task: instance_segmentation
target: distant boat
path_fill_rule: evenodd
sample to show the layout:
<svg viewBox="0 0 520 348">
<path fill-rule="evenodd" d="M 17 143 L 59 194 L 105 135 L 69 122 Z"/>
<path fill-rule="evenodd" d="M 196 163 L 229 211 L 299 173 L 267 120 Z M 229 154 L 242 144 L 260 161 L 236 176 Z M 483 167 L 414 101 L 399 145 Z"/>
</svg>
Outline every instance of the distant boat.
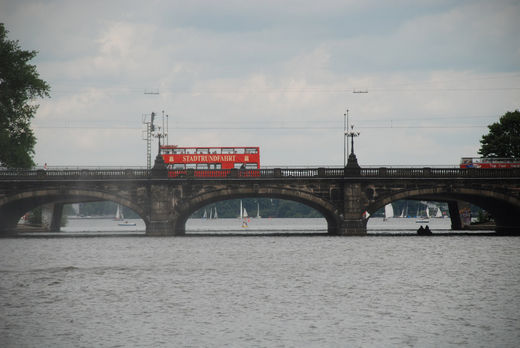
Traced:
<svg viewBox="0 0 520 348">
<path fill-rule="evenodd" d="M 247 219 L 249 217 L 247 211 L 243 205 L 243 203 L 241 199 L 240 201 L 240 209 L 239 218 L 242 219 Z"/>
<path fill-rule="evenodd" d="M 123 210 L 120 204 L 117 204 L 116 215 L 115 213 L 114 221 L 120 221 L 124 220 Z"/>
<path fill-rule="evenodd" d="M 426 208 L 425 209 L 425 213 L 423 216 L 419 215 L 420 209 L 420 204 L 417 211 L 416 222 L 417 223 L 429 223 L 430 221 L 429 209 L 427 204 L 425 204 Z"/>
<path fill-rule="evenodd" d="M 384 221 L 389 220 L 387 219 L 392 218 L 394 217 L 394 213 L 392 204 L 390 203 L 386 205 L 385 206 L 385 214 Z"/>
<path fill-rule="evenodd" d="M 259 204 L 257 201 L 257 213 L 256 218 L 261 218 L 260 214 L 259 213 Z"/>
</svg>

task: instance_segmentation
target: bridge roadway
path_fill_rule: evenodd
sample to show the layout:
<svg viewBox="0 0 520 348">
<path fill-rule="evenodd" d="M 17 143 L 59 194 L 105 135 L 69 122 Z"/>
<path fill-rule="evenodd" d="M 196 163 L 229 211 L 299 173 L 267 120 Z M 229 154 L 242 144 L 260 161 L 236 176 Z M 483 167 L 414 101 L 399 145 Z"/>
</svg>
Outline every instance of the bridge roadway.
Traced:
<svg viewBox="0 0 520 348">
<path fill-rule="evenodd" d="M 140 170 L 129 169 L 109 170 L 54 170 L 42 171 L 0 170 L 0 234 L 15 230 L 18 221 L 25 213 L 39 206 L 51 204 L 61 208 L 65 203 L 100 201 L 109 200 L 134 210 L 145 222 L 147 235 L 154 236 L 185 235 L 185 224 L 190 215 L 202 206 L 222 200 L 251 197 L 279 198 L 301 202 L 319 211 L 327 221 L 329 234 L 342 235 L 365 235 L 367 222 L 363 212 L 372 213 L 389 203 L 401 199 L 424 200 L 448 202 L 453 229 L 460 229 L 464 227 L 459 214 L 459 204 L 464 202 L 476 205 L 490 212 L 495 220 L 497 233 L 520 234 L 520 169 L 401 168 L 329 168 L 238 170 L 210 170 L 199 172 L 204 176 L 198 176 L 192 171 L 172 179 L 164 169 Z"/>
</svg>

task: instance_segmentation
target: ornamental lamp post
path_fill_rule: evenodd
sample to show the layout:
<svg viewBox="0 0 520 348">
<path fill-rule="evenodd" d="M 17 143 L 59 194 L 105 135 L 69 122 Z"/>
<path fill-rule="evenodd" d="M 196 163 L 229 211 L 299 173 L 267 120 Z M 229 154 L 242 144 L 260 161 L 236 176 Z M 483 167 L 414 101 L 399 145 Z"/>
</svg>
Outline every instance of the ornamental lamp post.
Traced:
<svg viewBox="0 0 520 348">
<path fill-rule="evenodd" d="M 354 152 L 354 138 L 359 136 L 361 132 L 358 132 L 354 131 L 354 125 L 351 125 L 351 131 L 346 136 L 351 138 L 351 152 L 348 158 L 347 165 L 346 163 L 346 168 L 360 168 L 359 164 L 358 164 L 356 156 Z"/>
</svg>

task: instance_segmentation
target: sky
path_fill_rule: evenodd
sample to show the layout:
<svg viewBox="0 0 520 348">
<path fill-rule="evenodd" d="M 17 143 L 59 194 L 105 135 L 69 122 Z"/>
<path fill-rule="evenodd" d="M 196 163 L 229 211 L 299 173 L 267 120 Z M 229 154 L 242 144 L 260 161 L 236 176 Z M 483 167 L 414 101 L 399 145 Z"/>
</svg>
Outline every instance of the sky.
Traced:
<svg viewBox="0 0 520 348">
<path fill-rule="evenodd" d="M 34 159 L 38 165 L 61 166 L 146 167 L 146 142 L 143 138 L 144 121 L 154 112 L 168 121 L 168 144 L 183 146 L 260 146 L 262 166 L 341 166 L 344 162 L 344 122 L 347 108 L 350 122 L 360 135 L 355 138 L 355 152 L 361 166 L 457 165 L 462 157 L 477 157 L 481 138 L 504 112 L 520 109 L 520 4 L 518 0 L 449 0 L 237 1 L 196 0 L 192 1 L 148 1 L 0 0 L 0 21 L 6 24 L 9 39 L 19 41 L 21 48 L 40 52 L 32 61 L 40 75 L 51 87 L 51 97 L 33 101 L 40 105 L 32 124 L 37 140 Z M 154 138 L 152 158 L 157 154 L 157 142 Z"/>
</svg>

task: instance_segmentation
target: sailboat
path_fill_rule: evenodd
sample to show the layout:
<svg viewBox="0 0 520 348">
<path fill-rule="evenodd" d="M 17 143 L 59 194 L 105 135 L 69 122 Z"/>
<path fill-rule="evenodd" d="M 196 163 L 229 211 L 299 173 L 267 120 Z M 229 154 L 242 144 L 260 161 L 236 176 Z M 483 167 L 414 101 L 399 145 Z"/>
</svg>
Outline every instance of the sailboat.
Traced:
<svg viewBox="0 0 520 348">
<path fill-rule="evenodd" d="M 249 222 L 247 210 L 243 206 L 242 199 L 240 202 L 240 218 L 242 221 L 242 226 L 243 228 L 247 228 L 248 226 L 248 222 Z"/>
<path fill-rule="evenodd" d="M 437 211 L 435 217 L 436 218 L 443 218 L 443 215 L 440 208 L 438 207 L 437 206 Z"/>
<path fill-rule="evenodd" d="M 419 213 L 420 205 L 419 205 L 417 213 L 417 218 L 416 223 L 429 223 L 429 219 L 430 217 L 429 212 L 429 208 L 427 204 L 428 203 L 423 203 L 426 205 L 425 214 L 424 216 L 420 216 Z"/>
<path fill-rule="evenodd" d="M 259 213 L 259 204 L 257 201 L 257 213 L 256 218 L 261 218 L 260 214 Z"/>
<path fill-rule="evenodd" d="M 214 213 L 212 218 L 214 219 L 218 219 L 218 215 L 217 208 L 215 205 Z"/>
<path fill-rule="evenodd" d="M 117 204 L 117 207 L 114 219 L 114 221 L 119 221 L 124 220 L 123 210 L 120 204 Z"/>
<path fill-rule="evenodd" d="M 203 214 L 202 219 L 206 219 L 207 217 L 207 210 L 205 209 Z"/>
<path fill-rule="evenodd" d="M 385 205 L 385 216 L 383 220 L 385 221 L 389 219 L 394 217 L 394 214 L 393 207 L 391 203 Z"/>
</svg>

